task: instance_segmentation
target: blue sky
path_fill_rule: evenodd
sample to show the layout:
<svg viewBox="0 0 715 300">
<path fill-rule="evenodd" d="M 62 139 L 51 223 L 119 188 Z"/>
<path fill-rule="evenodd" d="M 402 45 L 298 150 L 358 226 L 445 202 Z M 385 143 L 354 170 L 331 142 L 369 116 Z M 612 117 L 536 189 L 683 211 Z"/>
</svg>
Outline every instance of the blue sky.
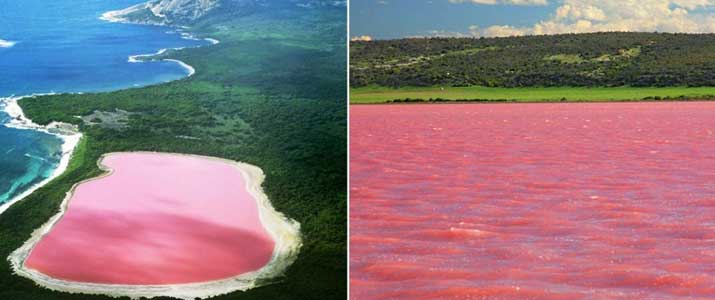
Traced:
<svg viewBox="0 0 715 300">
<path fill-rule="evenodd" d="M 454 4 L 446 0 L 350 0 L 351 34 L 352 36 L 368 35 L 379 39 L 423 35 L 430 35 L 436 31 L 453 33 L 458 32 L 466 33 L 473 24 L 482 27 L 506 23 L 524 26 L 530 25 L 547 17 L 554 9 L 553 4 L 546 6 L 479 5 L 467 3 Z"/>
<path fill-rule="evenodd" d="M 374 39 L 385 39 L 415 36 L 501 36 L 532 34 L 550 34 L 571 32 L 618 31 L 703 32 L 715 32 L 715 0 L 350 0 L 350 30 L 353 37 L 368 36 Z"/>
</svg>

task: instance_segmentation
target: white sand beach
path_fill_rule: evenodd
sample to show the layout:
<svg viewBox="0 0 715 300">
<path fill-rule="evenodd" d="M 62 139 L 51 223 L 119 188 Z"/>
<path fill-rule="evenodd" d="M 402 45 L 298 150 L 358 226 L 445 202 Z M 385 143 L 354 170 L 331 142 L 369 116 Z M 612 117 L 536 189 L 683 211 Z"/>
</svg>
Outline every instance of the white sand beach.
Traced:
<svg viewBox="0 0 715 300">
<path fill-rule="evenodd" d="M 5 104 L 4 111 L 13 119 L 4 126 L 20 129 L 36 130 L 55 135 L 63 140 L 62 149 L 62 157 L 59 164 L 52 174 L 52 175 L 32 187 L 21 194 L 0 205 L 0 214 L 9 208 L 10 206 L 26 197 L 36 190 L 48 183 L 64 172 L 67 168 L 73 152 L 80 140 L 82 135 L 74 125 L 57 122 L 53 122 L 45 126 L 36 124 L 26 117 L 17 102 L 23 98 L 36 96 L 32 96 L 20 97 L 0 98 L 0 100 Z"/>
</svg>

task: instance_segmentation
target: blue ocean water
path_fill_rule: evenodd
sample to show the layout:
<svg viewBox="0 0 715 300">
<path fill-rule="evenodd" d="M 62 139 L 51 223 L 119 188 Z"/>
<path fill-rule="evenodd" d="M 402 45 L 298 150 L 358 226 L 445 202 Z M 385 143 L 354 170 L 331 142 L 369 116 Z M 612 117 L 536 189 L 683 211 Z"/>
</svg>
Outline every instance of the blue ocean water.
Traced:
<svg viewBox="0 0 715 300">
<path fill-rule="evenodd" d="M 105 91 L 157 83 L 178 79 L 186 76 L 188 71 L 174 62 L 156 62 L 130 63 L 127 58 L 132 55 L 153 53 L 164 48 L 187 47 L 205 45 L 204 41 L 184 39 L 168 27 L 111 23 L 98 19 L 103 12 L 124 8 L 142 2 L 142 0 L 0 0 L 0 97 L 18 96 L 39 93 L 47 93 Z M 1 126 L 9 121 L 9 116 L 0 110 L 0 203 L 7 201 L 48 177 L 57 166 L 61 157 L 60 147 L 62 142 L 57 136 L 31 130 L 20 130 Z"/>
</svg>

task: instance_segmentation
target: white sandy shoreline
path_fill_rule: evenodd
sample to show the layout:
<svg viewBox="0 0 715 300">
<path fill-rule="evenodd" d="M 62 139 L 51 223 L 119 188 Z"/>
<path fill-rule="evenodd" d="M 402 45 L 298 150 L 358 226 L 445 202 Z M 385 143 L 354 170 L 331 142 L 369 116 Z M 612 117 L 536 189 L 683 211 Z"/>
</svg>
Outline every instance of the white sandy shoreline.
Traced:
<svg viewBox="0 0 715 300">
<path fill-rule="evenodd" d="M 138 63 L 148 61 L 152 61 L 151 58 L 165 53 L 169 50 L 180 50 L 188 48 L 186 47 L 178 47 L 176 48 L 164 48 L 159 50 L 155 53 L 149 54 L 144 54 L 132 55 L 128 57 L 128 62 L 133 63 Z M 176 59 L 172 59 L 166 58 L 161 61 L 166 61 L 173 62 L 178 64 L 188 72 L 187 76 L 189 77 L 195 74 L 195 68 L 192 66 L 180 60 Z M 182 39 L 197 40 L 201 40 L 188 33 L 184 32 L 180 32 Z M 216 39 L 212 38 L 204 38 L 203 40 L 210 43 L 210 45 L 215 45 L 220 43 L 220 41 Z M 192 47 L 193 48 L 203 47 L 205 45 L 201 45 Z M 111 21 L 114 22 L 122 22 L 120 21 Z M 103 18 L 102 18 L 104 20 L 108 20 Z"/>
<path fill-rule="evenodd" d="M 132 22 L 125 19 L 126 18 L 118 17 L 127 11 L 132 9 L 135 7 L 131 7 L 124 10 L 106 12 L 99 17 L 99 19 L 109 22 L 116 23 L 125 23 L 139 25 L 164 26 L 170 26 L 166 24 L 156 24 Z M 128 62 L 135 63 L 144 62 L 146 58 L 150 62 L 152 57 L 160 55 L 169 50 L 168 48 L 158 50 L 156 53 L 150 54 L 144 54 L 132 55 L 128 57 Z M 162 59 L 162 61 L 167 61 L 177 63 L 183 68 L 187 70 L 189 77 L 195 74 L 195 68 L 188 64 L 178 59 Z M 182 39 L 193 40 L 197 41 L 202 40 L 189 33 L 181 30 L 184 28 L 177 28 L 176 33 L 180 34 Z M 204 38 L 203 40 L 209 42 L 212 46 L 220 43 L 219 39 L 211 38 Z M 171 48 L 171 50 L 181 50 L 188 47 L 178 47 L 176 48 Z M 192 48 L 202 47 L 203 45 L 195 46 Z"/>
<path fill-rule="evenodd" d="M 100 168 L 107 172 L 103 175 L 77 183 L 67 194 L 63 201 L 59 212 L 41 227 L 33 232 L 30 239 L 8 257 L 14 271 L 18 275 L 28 278 L 43 287 L 58 291 L 73 293 L 100 294 L 115 297 L 127 296 L 132 298 L 168 296 L 188 300 L 197 298 L 207 298 L 238 291 L 244 291 L 259 286 L 259 280 L 274 278 L 282 275 L 285 271 L 296 259 L 302 244 L 300 233 L 300 224 L 288 218 L 274 209 L 261 187 L 266 176 L 261 169 L 250 164 L 214 157 L 209 157 L 189 154 L 146 152 L 139 151 L 123 153 L 143 153 L 182 155 L 218 161 L 230 164 L 236 167 L 244 177 L 247 191 L 256 200 L 260 221 L 275 243 L 273 254 L 269 262 L 259 270 L 220 280 L 187 284 L 165 285 L 134 285 L 100 284 L 67 281 L 53 278 L 33 269 L 26 268 L 24 264 L 32 250 L 62 217 L 66 211 L 74 191 L 81 184 L 111 175 L 111 170 L 101 163 L 105 157 L 122 153 L 111 153 L 103 155 L 97 163 Z"/>
<path fill-rule="evenodd" d="M 34 185 L 29 189 L 0 205 L 0 215 L 12 205 L 28 196 L 63 173 L 67 168 L 73 152 L 80 140 L 82 135 L 74 125 L 57 122 L 53 122 L 45 126 L 36 124 L 26 117 L 18 103 L 22 98 L 37 96 L 35 94 L 30 96 L 18 97 L 0 98 L 0 102 L 4 102 L 4 111 L 10 116 L 11 121 L 2 125 L 11 128 L 30 130 L 35 130 L 55 135 L 64 141 L 61 148 L 62 156 L 58 165 L 51 175 L 44 180 Z"/>
<path fill-rule="evenodd" d="M 189 77 L 195 74 L 195 69 L 191 66 L 187 64 L 182 61 L 174 59 L 164 59 L 164 61 L 169 61 L 177 63 L 188 71 L 188 75 Z"/>
<path fill-rule="evenodd" d="M 163 54 L 170 49 L 165 48 L 159 50 L 155 53 L 151 54 L 146 54 L 132 55 L 128 57 L 128 63 L 142 63 L 148 61 L 154 61 L 150 58 Z M 176 63 L 187 71 L 187 77 L 190 77 L 195 74 L 195 68 L 191 66 L 180 60 L 174 59 L 162 59 L 162 61 L 167 61 Z M 180 50 L 185 48 L 172 48 L 172 50 Z"/>
</svg>

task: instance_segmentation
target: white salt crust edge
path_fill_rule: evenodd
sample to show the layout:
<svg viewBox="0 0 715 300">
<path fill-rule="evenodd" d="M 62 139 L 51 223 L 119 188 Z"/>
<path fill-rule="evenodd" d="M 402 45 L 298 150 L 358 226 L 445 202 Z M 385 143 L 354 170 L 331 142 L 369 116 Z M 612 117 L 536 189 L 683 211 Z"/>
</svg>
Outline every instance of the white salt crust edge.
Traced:
<svg viewBox="0 0 715 300">
<path fill-rule="evenodd" d="M 113 297 L 129 297 L 135 299 L 142 297 L 151 298 L 165 296 L 188 300 L 199 298 L 208 298 L 237 291 L 244 291 L 261 285 L 261 279 L 266 283 L 270 279 L 282 276 L 287 269 L 296 259 L 302 245 L 302 240 L 300 234 L 300 225 L 297 221 L 290 219 L 274 209 L 261 187 L 266 176 L 261 169 L 249 164 L 220 158 L 186 154 L 174 153 L 144 152 L 129 152 L 109 153 L 102 156 L 96 164 L 107 173 L 97 177 L 85 180 L 74 185 L 62 202 L 59 213 L 55 215 L 45 224 L 33 232 L 30 239 L 8 257 L 14 272 L 18 275 L 32 280 L 38 285 L 52 290 L 71 293 L 94 294 L 105 295 Z M 124 153 L 143 153 L 181 155 L 213 160 L 231 164 L 237 168 L 245 178 L 247 191 L 256 200 L 261 223 L 274 241 L 275 245 L 271 259 L 266 265 L 259 270 L 220 280 L 186 284 L 164 285 L 136 285 L 102 284 L 76 282 L 57 279 L 25 266 L 25 262 L 32 250 L 62 217 L 66 211 L 70 200 L 76 188 L 84 183 L 102 178 L 111 174 L 112 170 L 100 163 L 108 156 Z"/>
</svg>

